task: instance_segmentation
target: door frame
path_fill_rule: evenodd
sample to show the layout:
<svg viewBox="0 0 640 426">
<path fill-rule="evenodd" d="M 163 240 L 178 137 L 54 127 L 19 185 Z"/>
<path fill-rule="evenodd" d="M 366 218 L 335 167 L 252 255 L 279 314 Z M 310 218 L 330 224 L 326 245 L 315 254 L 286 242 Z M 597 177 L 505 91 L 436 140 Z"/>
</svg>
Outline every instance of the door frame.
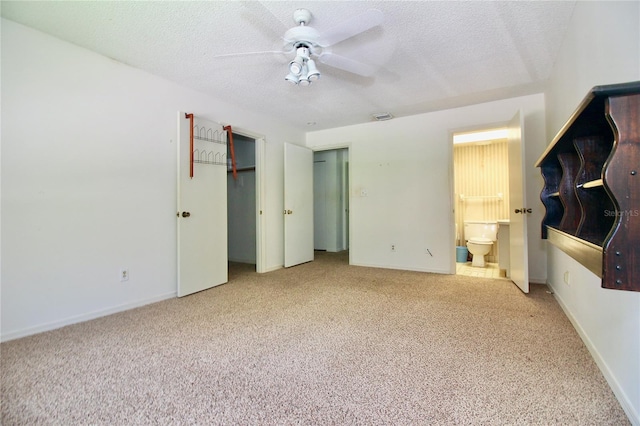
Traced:
<svg viewBox="0 0 640 426">
<path fill-rule="evenodd" d="M 310 147 L 314 153 L 318 152 L 345 149 L 347 150 L 347 160 L 348 164 L 347 173 L 347 187 L 346 196 L 348 197 L 346 201 L 349 208 L 346 216 L 348 224 L 347 229 L 348 237 L 347 235 L 348 247 L 352 246 L 352 221 L 350 216 L 351 214 L 351 185 L 352 179 L 351 172 L 352 174 L 351 159 L 351 143 L 341 143 L 341 144 L 317 146 L 318 147 Z M 349 263 L 351 266 L 351 250 L 348 250 Z"/>
<path fill-rule="evenodd" d="M 256 273 L 262 273 L 267 272 L 266 265 L 266 240 L 265 209 L 264 204 L 266 199 L 265 192 L 265 172 L 266 150 L 266 136 L 253 132 L 240 127 L 233 126 L 233 133 L 255 140 L 255 167 L 256 213 Z"/>
</svg>

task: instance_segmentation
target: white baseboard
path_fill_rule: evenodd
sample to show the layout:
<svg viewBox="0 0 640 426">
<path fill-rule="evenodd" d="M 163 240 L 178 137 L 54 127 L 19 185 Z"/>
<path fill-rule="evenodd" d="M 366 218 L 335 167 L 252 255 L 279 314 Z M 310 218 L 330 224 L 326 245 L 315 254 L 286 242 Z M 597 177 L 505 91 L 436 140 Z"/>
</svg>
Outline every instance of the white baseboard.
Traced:
<svg viewBox="0 0 640 426">
<path fill-rule="evenodd" d="M 529 277 L 529 283 L 532 284 L 539 284 L 546 285 L 547 283 L 547 282 L 546 278 Z"/>
<path fill-rule="evenodd" d="M 146 299 L 137 301 L 74 316 L 61 320 L 22 329 L 3 334 L 0 338 L 0 342 L 4 342 L 60 328 L 66 326 L 90 320 L 135 308 L 173 298 L 177 297 L 176 291 Z"/>
<path fill-rule="evenodd" d="M 266 268 L 265 270 L 260 272 L 260 273 L 264 273 L 271 272 L 276 270 L 281 269 L 285 266 L 283 265 L 274 265 L 276 266 L 271 266 Z"/>
<path fill-rule="evenodd" d="M 610 369 L 587 334 L 573 315 L 563 300 L 555 290 L 552 284 L 547 282 L 548 287 L 552 290 L 555 298 L 572 324 L 586 346 L 593 358 L 628 417 L 633 426 L 640 426 L 640 416 L 633 406 L 630 400 L 612 373 Z"/>
<path fill-rule="evenodd" d="M 384 264 L 382 265 L 378 264 L 358 263 L 353 263 L 353 262 L 349 264 L 353 266 L 369 267 L 373 268 L 386 269 L 406 271 L 421 272 L 438 274 L 447 275 L 452 275 L 451 270 L 437 270 L 425 268 L 415 267 L 410 267 L 394 265 L 388 265 Z"/>
</svg>

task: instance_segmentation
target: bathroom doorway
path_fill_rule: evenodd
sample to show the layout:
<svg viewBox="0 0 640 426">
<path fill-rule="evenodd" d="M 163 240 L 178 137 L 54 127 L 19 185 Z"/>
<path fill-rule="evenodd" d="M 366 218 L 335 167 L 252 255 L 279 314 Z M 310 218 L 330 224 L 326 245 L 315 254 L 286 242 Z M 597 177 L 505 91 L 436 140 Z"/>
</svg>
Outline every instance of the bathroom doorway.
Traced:
<svg viewBox="0 0 640 426">
<path fill-rule="evenodd" d="M 508 276 L 508 261 L 509 185 L 509 172 L 508 141 L 506 128 L 493 127 L 453 133 L 454 204 L 455 218 L 456 274 L 476 277 L 499 278 Z M 470 237 L 474 242 L 469 244 Z M 505 234 L 507 241 L 503 241 Z"/>
</svg>

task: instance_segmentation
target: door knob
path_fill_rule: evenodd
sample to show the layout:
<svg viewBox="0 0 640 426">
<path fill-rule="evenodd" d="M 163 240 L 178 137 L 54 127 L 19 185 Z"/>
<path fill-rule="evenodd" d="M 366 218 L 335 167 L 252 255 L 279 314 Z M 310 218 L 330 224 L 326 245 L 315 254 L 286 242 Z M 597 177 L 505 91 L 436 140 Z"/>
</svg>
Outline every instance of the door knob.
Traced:
<svg viewBox="0 0 640 426">
<path fill-rule="evenodd" d="M 185 212 L 187 211 L 183 212 L 182 213 L 182 217 L 186 217 L 184 218 L 190 217 L 190 212 Z"/>
<path fill-rule="evenodd" d="M 521 213 L 523 214 L 528 213 L 532 213 L 532 209 L 530 208 L 524 208 L 520 209 L 515 209 L 515 213 L 517 214 Z"/>
<path fill-rule="evenodd" d="M 292 210 L 287 210 L 287 214 L 292 214 L 293 213 Z"/>
<path fill-rule="evenodd" d="M 522 213 L 524 212 L 520 209 L 515 209 L 515 213 L 517 214 Z"/>
</svg>

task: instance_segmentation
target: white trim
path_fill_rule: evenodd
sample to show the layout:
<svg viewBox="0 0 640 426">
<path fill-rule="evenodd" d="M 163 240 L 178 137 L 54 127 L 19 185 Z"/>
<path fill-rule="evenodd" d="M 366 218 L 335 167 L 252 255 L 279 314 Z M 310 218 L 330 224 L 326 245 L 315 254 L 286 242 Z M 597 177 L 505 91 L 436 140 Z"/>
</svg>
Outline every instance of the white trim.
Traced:
<svg viewBox="0 0 640 426">
<path fill-rule="evenodd" d="M 275 271 L 284 268 L 284 265 L 282 264 L 280 265 L 278 265 L 265 268 L 264 273 Z"/>
<path fill-rule="evenodd" d="M 638 426 L 640 425 L 640 416 L 635 410 L 630 400 L 612 373 L 610 369 L 585 331 L 580 324 L 572 314 L 568 306 L 556 291 L 551 283 L 547 281 L 546 284 L 552 290 L 554 297 L 575 329 L 590 353 L 606 380 L 621 406 L 632 424 Z"/>
<path fill-rule="evenodd" d="M 150 298 L 124 304 L 79 315 L 74 316 L 61 320 L 22 329 L 4 334 L 0 339 L 0 341 L 4 342 L 56 329 L 66 326 L 87 321 L 136 308 L 146 305 L 177 297 L 176 291 L 167 293 Z"/>
<path fill-rule="evenodd" d="M 451 213 L 452 220 L 450 224 L 450 236 L 449 241 L 454 241 L 453 248 L 450 255 L 449 270 L 449 274 L 456 274 L 457 270 L 457 246 L 457 239 L 456 228 L 457 224 L 456 220 L 455 183 L 455 172 L 454 149 L 454 144 L 453 140 L 455 133 L 450 130 L 449 133 L 449 138 L 451 142 L 448 145 L 448 150 L 447 154 L 449 158 L 448 176 L 449 182 L 449 209 Z"/>
<path fill-rule="evenodd" d="M 245 129 L 231 125 L 232 127 L 233 133 L 236 134 L 252 139 L 256 140 L 261 139 L 265 139 L 265 135 L 257 133 L 255 133 Z"/>
<path fill-rule="evenodd" d="M 443 275 L 454 275 L 448 270 L 440 270 L 432 269 L 417 267 L 410 267 L 395 265 L 359 263 L 350 263 L 350 265 L 382 269 L 387 269 L 401 271 L 409 271 L 418 272 L 431 273 Z"/>
<path fill-rule="evenodd" d="M 266 210 L 264 205 L 266 200 L 265 182 L 266 164 L 266 140 L 262 137 L 255 140 L 255 163 L 256 217 L 256 273 L 262 273 L 267 272 L 266 263 L 266 228 L 265 224 Z"/>
<path fill-rule="evenodd" d="M 326 145 L 312 147 L 308 147 L 314 152 L 330 151 L 334 150 L 347 149 L 351 149 L 351 143 L 345 143 L 347 144 Z"/>
</svg>

